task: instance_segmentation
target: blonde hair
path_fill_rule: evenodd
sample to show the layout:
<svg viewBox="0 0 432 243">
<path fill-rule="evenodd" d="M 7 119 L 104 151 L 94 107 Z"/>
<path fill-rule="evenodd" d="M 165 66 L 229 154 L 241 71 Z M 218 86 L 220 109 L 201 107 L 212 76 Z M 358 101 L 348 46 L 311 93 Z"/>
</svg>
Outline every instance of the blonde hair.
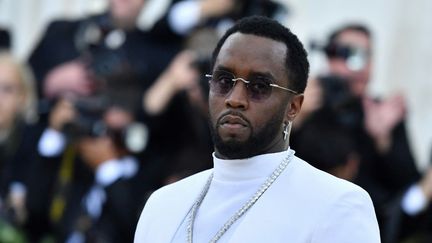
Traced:
<svg viewBox="0 0 432 243">
<path fill-rule="evenodd" d="M 28 123 L 32 123 L 36 122 L 38 117 L 37 106 L 37 101 L 35 89 L 35 81 L 33 75 L 30 70 L 28 66 L 19 62 L 13 57 L 11 53 L 7 51 L 1 50 L 0 53 L 0 65 L 6 65 L 10 66 L 15 70 L 18 75 L 20 84 L 23 88 L 22 91 L 24 95 L 24 104 L 19 115 Z"/>
</svg>

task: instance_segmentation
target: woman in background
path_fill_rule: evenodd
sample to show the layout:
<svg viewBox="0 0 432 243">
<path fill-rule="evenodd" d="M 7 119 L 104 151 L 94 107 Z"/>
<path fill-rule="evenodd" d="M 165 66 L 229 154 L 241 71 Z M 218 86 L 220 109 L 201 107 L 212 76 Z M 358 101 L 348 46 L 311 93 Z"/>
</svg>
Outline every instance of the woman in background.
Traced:
<svg viewBox="0 0 432 243">
<path fill-rule="evenodd" d="M 0 52 L 0 214 L 0 218 L 14 224 L 22 224 L 25 220 L 26 214 L 24 208 L 26 189 L 23 182 L 25 175 L 25 163 L 21 156 L 27 153 L 23 146 L 27 144 L 24 134 L 29 134 L 23 130 L 29 129 L 28 125 L 35 122 L 37 118 L 34 86 L 34 82 L 31 75 L 28 71 L 25 66 L 16 61 L 10 53 L 6 52 Z"/>
</svg>

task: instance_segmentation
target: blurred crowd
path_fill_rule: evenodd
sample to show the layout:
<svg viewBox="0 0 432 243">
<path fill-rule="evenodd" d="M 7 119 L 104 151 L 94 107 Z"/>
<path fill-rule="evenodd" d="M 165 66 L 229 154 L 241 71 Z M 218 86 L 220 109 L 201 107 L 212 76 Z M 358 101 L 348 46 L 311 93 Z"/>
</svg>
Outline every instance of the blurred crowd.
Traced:
<svg viewBox="0 0 432 243">
<path fill-rule="evenodd" d="M 131 242 L 139 215 L 149 195 L 160 187 L 212 166 L 212 143 L 207 121 L 208 72 L 213 48 L 221 34 L 240 17 L 259 14 L 280 20 L 290 13 L 286 6 L 270 0 L 172 0 L 163 15 L 149 27 L 143 28 L 140 22 L 146 7 L 146 0 L 110 0 L 108 10 L 104 13 L 75 20 L 57 20 L 50 23 L 25 64 L 19 62 L 9 53 L 11 38 L 6 29 L 0 32 L 0 242 Z M 432 214 L 429 206 L 432 198 L 432 170 L 419 171 L 412 156 L 405 126 L 406 110 L 402 94 L 382 99 L 369 96 L 366 91 L 373 63 L 373 35 L 366 26 L 354 22 L 332 32 L 324 45 L 315 47 L 327 56 L 328 71 L 309 80 L 301 115 L 295 121 L 291 136 L 291 146 L 299 156 L 318 168 L 362 186 L 372 197 L 380 225 L 383 242 L 432 242 Z"/>
</svg>

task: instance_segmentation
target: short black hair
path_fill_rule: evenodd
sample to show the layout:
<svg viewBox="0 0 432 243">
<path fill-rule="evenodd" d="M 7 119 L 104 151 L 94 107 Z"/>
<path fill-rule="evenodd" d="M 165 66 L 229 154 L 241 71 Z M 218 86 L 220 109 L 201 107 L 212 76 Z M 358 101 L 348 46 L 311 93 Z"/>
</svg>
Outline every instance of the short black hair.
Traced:
<svg viewBox="0 0 432 243">
<path fill-rule="evenodd" d="M 368 27 L 365 26 L 365 25 L 354 23 L 350 23 L 352 24 L 347 24 L 342 26 L 335 30 L 329 35 L 327 43 L 327 46 L 335 43 L 336 39 L 340 36 L 339 35 L 347 31 L 352 31 L 359 32 L 363 34 L 369 39 L 371 38 L 371 32 Z"/>
<path fill-rule="evenodd" d="M 229 36 L 237 32 L 244 34 L 250 34 L 271 39 L 285 44 L 287 48 L 286 54 L 285 65 L 289 81 L 292 83 L 290 88 L 300 93 L 303 93 L 306 87 L 309 71 L 309 63 L 307 57 L 307 53 L 296 35 L 294 34 L 287 28 L 278 22 L 269 18 L 261 16 L 250 16 L 252 17 L 241 18 L 236 24 L 226 31 L 226 32 L 219 41 L 213 52 L 211 69 L 213 69 L 221 48 Z"/>
</svg>

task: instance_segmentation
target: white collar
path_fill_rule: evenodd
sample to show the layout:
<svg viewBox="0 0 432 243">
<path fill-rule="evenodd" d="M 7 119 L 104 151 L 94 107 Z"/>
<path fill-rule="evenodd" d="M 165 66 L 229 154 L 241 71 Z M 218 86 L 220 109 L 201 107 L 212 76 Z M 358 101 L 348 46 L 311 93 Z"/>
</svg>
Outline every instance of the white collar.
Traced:
<svg viewBox="0 0 432 243">
<path fill-rule="evenodd" d="M 215 156 L 215 153 L 213 153 L 214 168 L 214 180 L 223 181 L 238 181 L 260 179 L 268 177 L 281 162 L 285 158 L 288 156 L 290 150 L 288 147 L 288 150 L 280 152 L 263 154 L 248 158 L 244 159 L 238 159 L 230 160 L 220 159 Z"/>
</svg>

